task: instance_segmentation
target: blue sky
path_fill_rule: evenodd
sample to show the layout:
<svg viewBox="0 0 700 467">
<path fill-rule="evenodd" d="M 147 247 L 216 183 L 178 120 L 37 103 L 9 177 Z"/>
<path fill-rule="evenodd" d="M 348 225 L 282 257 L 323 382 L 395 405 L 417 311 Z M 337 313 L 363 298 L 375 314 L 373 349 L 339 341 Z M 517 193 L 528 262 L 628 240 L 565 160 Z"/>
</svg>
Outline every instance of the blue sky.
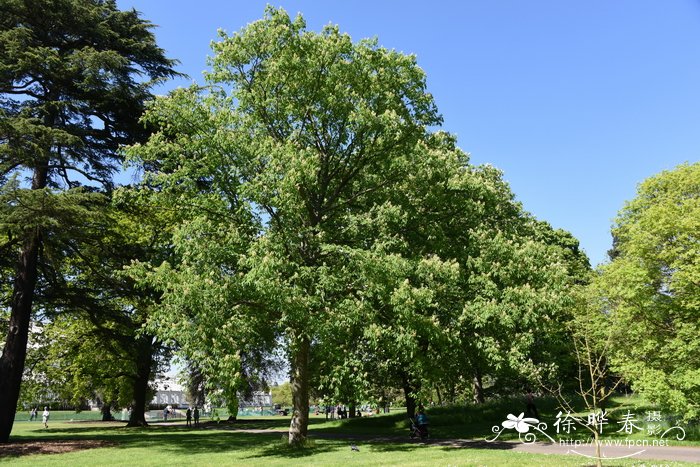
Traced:
<svg viewBox="0 0 700 467">
<path fill-rule="evenodd" d="M 594 265 L 604 261 L 611 245 L 610 228 L 616 214 L 635 193 L 637 184 L 649 176 L 682 163 L 700 161 L 700 0 L 465 0 L 461 1 L 337 0 L 317 1 L 199 0 L 117 0 L 121 9 L 135 8 L 154 24 L 159 45 L 181 62 L 179 69 L 191 78 L 170 83 L 160 92 L 193 81 L 201 82 L 211 44 L 219 27 L 230 34 L 262 16 L 267 3 L 285 8 L 291 15 L 302 12 L 311 31 L 333 22 L 355 40 L 376 36 L 382 46 L 417 55 L 444 120 L 443 128 L 457 135 L 460 147 L 471 155 L 473 164 L 489 163 L 501 169 L 519 201 L 536 217 L 575 234 Z"/>
</svg>

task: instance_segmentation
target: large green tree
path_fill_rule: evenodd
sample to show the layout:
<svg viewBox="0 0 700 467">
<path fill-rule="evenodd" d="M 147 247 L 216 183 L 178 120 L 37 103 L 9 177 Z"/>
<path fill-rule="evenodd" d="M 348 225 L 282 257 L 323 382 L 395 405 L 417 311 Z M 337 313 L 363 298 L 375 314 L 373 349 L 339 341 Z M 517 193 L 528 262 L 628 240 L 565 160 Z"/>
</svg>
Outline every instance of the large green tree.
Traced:
<svg viewBox="0 0 700 467">
<path fill-rule="evenodd" d="M 145 135 L 145 129 L 138 121 L 153 82 L 173 75 L 173 63 L 155 43 L 150 24 L 133 11 L 120 12 L 112 0 L 1 0 L 0 5 L 0 174 L 3 183 L 15 183 L 17 203 L 8 206 L 13 219 L 25 219 L 20 223 L 9 223 L 12 228 L 2 252 L 15 256 L 12 291 L 6 305 L 11 310 L 7 335 L 0 363 L 0 442 L 7 442 L 12 427 L 25 359 L 27 339 L 37 286 L 43 281 L 40 264 L 51 259 L 42 254 L 43 246 L 55 239 L 60 229 L 68 229 L 77 219 L 70 217 L 71 205 L 83 203 L 81 185 L 90 185 L 89 191 L 112 188 L 111 177 L 120 162 L 119 145 L 135 142 Z M 23 211 L 32 215 L 23 216 L 13 211 Z"/>
<path fill-rule="evenodd" d="M 426 135 L 426 127 L 440 123 L 432 98 L 426 91 L 425 76 L 413 57 L 382 49 L 373 41 L 352 42 L 349 36 L 340 33 L 337 27 L 327 27 L 319 34 L 308 32 L 301 16 L 292 21 L 282 10 L 269 10 L 265 19 L 216 44 L 211 80 L 232 87 L 232 95 L 236 98 L 241 147 L 250 158 L 252 170 L 245 170 L 252 201 L 270 217 L 264 234 L 251 248 L 250 272 L 267 302 L 276 313 L 289 358 L 294 408 L 289 434 L 292 444 L 307 436 L 310 365 L 313 354 L 329 343 L 323 340 L 324 328 L 340 319 L 358 322 L 364 309 L 352 307 L 361 285 L 354 280 L 353 262 L 384 253 L 347 231 L 365 216 L 371 199 L 397 188 L 421 153 L 414 148 Z"/>
<path fill-rule="evenodd" d="M 426 127 L 440 122 L 431 97 L 425 90 L 425 76 L 413 58 L 378 47 L 374 40 L 355 43 L 335 27 L 328 27 L 320 34 L 307 31 L 302 17 L 292 20 L 283 10 L 268 9 L 265 18 L 214 45 L 213 69 L 207 80 L 227 92 L 220 97 L 214 117 L 218 122 L 217 142 L 226 137 L 228 164 L 224 165 L 229 191 L 235 187 L 232 208 L 242 199 L 261 216 L 260 230 L 244 248 L 242 256 L 228 251 L 230 267 L 217 269 L 215 273 L 229 275 L 230 288 L 245 286 L 252 301 L 237 300 L 233 312 L 265 317 L 286 345 L 293 393 L 294 411 L 290 428 L 290 443 L 300 442 L 306 435 L 308 423 L 310 366 L 313 350 L 322 346 L 322 329 L 339 316 L 355 286 L 347 257 L 367 248 L 345 232 L 365 210 L 365 200 L 375 192 L 391 190 L 411 169 L 414 147 L 426 135 Z M 141 157 L 166 157 L 171 165 L 193 168 L 199 164 L 179 155 L 192 153 L 173 146 L 169 125 L 162 125 L 163 130 L 139 151 Z M 205 287 L 198 292 L 207 304 L 217 297 L 205 297 Z M 201 143 L 199 136 L 187 142 L 189 146 Z M 185 240 L 204 237 L 193 232 Z M 207 173 L 202 182 L 210 181 L 213 174 Z M 157 106 L 151 115 L 162 116 Z M 235 271 L 244 274 L 236 280 Z"/>
<path fill-rule="evenodd" d="M 700 299 L 700 244 L 697 236 L 700 231 L 700 163 L 682 165 L 672 170 L 663 172 L 646 180 L 638 187 L 637 196 L 625 205 L 617 217 L 613 231 L 616 242 L 612 261 L 602 268 L 602 273 L 594 283 L 596 295 L 602 297 L 602 310 L 610 315 L 609 324 L 618 330 L 612 345 L 612 364 L 615 370 L 632 383 L 633 388 L 643 393 L 652 401 L 682 414 L 688 419 L 697 419 L 700 415 Z"/>
<path fill-rule="evenodd" d="M 58 318 L 58 323 L 51 323 L 48 327 L 56 337 L 49 342 L 49 347 L 59 359 L 48 363 L 71 377 L 65 389 L 77 388 L 72 393 L 72 399 L 89 397 L 85 390 L 101 392 L 108 411 L 110 401 L 122 407 L 131 406 L 130 426 L 145 425 L 144 411 L 149 400 L 150 384 L 158 366 L 169 353 L 168 348 L 143 329 L 148 317 L 158 305 L 158 295 L 151 289 L 144 287 L 136 288 L 132 279 L 124 272 L 124 268 L 136 259 L 158 262 L 168 258 L 170 249 L 162 241 L 168 237 L 162 232 L 165 216 L 161 213 L 134 207 L 118 196 L 114 203 L 103 210 L 100 222 L 88 227 L 84 225 L 83 230 L 95 230 L 90 241 L 83 241 L 69 260 L 65 261 L 59 278 L 64 279 L 43 300 L 47 312 Z"/>
</svg>

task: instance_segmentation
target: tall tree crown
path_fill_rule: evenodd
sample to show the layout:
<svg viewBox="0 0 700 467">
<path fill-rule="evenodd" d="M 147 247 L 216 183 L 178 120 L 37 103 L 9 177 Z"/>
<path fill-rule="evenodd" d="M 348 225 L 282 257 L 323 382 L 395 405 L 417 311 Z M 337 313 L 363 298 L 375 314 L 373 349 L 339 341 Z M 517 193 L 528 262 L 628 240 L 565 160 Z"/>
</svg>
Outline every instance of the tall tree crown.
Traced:
<svg viewBox="0 0 700 467">
<path fill-rule="evenodd" d="M 415 58 L 379 47 L 375 41 L 365 40 L 354 44 L 348 34 L 341 34 L 336 26 L 328 26 L 320 33 L 306 31 L 303 18 L 291 19 L 284 10 L 268 8 L 265 17 L 231 36 L 222 35 L 222 40 L 214 45 L 213 71 L 206 76 L 210 83 L 231 88 L 230 97 L 236 108 L 235 124 L 248 139 L 239 141 L 242 153 L 247 153 L 251 164 L 243 167 L 244 174 L 250 178 L 255 202 L 267 207 L 272 215 L 279 213 L 306 218 L 303 223 L 318 225 L 333 217 L 364 193 L 387 181 L 381 176 L 388 172 L 393 160 L 404 157 L 425 134 L 425 127 L 441 123 L 432 98 L 426 91 L 425 75 L 417 65 Z"/>
<path fill-rule="evenodd" d="M 151 87 L 157 81 L 174 75 L 174 61 L 166 58 L 163 51 L 156 44 L 150 23 L 140 18 L 136 11 L 119 11 L 114 0 L 1 0 L 0 5 L 0 142 L 0 169 L 3 177 L 16 170 L 32 170 L 40 165 L 48 169 L 47 182 L 49 186 L 75 187 L 82 183 L 110 185 L 111 176 L 118 167 L 120 145 L 135 141 L 145 136 L 144 128 L 138 122 Z"/>
</svg>

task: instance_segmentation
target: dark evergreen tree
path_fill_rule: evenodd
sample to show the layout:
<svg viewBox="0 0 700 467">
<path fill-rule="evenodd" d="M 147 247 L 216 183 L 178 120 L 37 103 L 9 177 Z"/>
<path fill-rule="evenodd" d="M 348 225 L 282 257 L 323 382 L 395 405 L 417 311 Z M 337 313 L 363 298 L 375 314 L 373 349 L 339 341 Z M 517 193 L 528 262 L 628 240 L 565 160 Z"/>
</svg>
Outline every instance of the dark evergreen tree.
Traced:
<svg viewBox="0 0 700 467">
<path fill-rule="evenodd" d="M 156 44 L 150 23 L 142 19 L 136 11 L 119 11 L 113 0 L 0 0 L 0 179 L 4 201 L 0 219 L 4 233 L 2 252 L 5 258 L 15 256 L 11 282 L 5 305 L 10 311 L 7 334 L 0 362 L 0 442 L 6 442 L 11 432 L 23 373 L 28 335 L 37 290 L 51 279 L 52 262 L 69 252 L 54 244 L 79 233 L 88 213 L 102 204 L 95 199 L 113 188 L 112 176 L 120 164 L 119 146 L 140 141 L 148 132 L 139 122 L 145 103 L 151 96 L 149 90 L 158 81 L 175 75 L 174 64 Z"/>
</svg>

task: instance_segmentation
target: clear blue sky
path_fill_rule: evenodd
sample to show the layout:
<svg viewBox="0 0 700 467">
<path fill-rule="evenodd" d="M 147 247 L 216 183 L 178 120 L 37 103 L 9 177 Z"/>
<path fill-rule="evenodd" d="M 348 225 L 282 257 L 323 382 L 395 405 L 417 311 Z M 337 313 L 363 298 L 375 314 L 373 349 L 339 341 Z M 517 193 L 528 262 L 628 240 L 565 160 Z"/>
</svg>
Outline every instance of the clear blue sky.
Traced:
<svg viewBox="0 0 700 467">
<path fill-rule="evenodd" d="M 526 209 L 552 225 L 573 232 L 595 265 L 603 261 L 611 244 L 610 225 L 625 201 L 634 197 L 637 184 L 654 174 L 682 163 L 700 161 L 700 0 L 467 0 L 459 1 L 341 0 L 269 1 L 293 14 L 302 12 L 310 30 L 319 30 L 328 22 L 337 24 L 355 40 L 376 36 L 384 47 L 417 55 L 444 119 L 444 129 L 457 135 L 460 147 L 471 155 L 473 164 L 489 163 L 503 170 L 513 190 Z M 233 0 L 117 0 L 120 9 L 135 8 L 157 26 L 156 37 L 169 56 L 182 61 L 179 69 L 192 79 L 170 83 L 165 89 L 202 80 L 211 41 L 220 27 L 230 34 L 262 16 L 267 1 Z"/>
</svg>

